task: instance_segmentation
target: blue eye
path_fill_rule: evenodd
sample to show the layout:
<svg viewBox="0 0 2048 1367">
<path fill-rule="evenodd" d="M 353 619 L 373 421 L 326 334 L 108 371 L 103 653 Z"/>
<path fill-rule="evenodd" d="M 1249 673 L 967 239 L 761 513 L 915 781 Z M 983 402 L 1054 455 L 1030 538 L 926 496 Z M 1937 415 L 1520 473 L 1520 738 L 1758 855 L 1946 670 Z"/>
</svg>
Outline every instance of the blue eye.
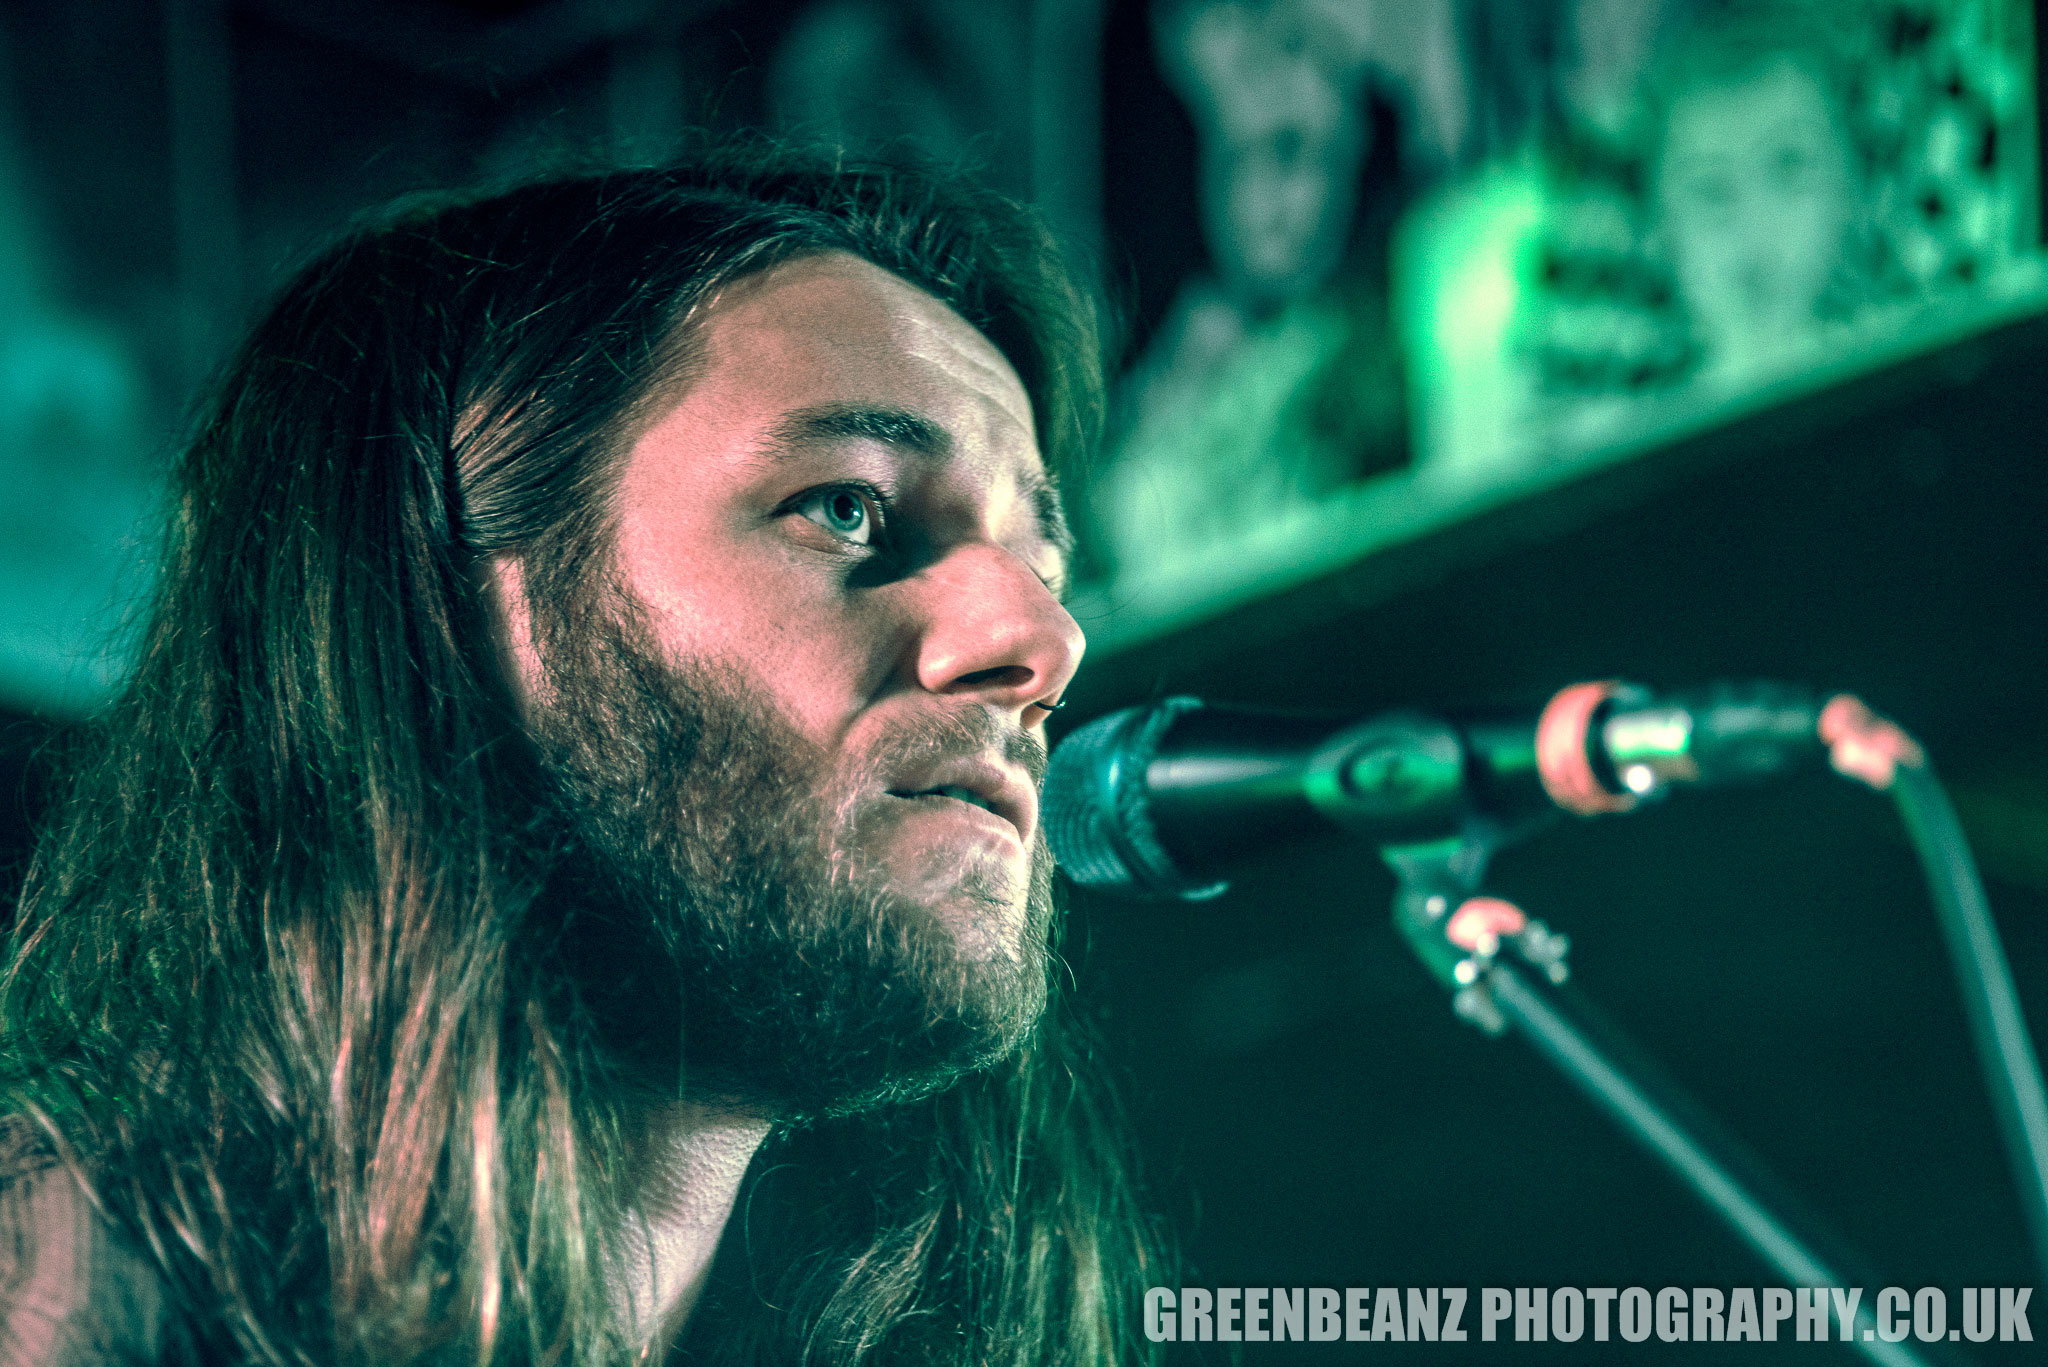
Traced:
<svg viewBox="0 0 2048 1367">
<path fill-rule="evenodd" d="M 880 510 L 872 494 L 855 486 L 839 485 L 811 491 L 793 505 L 791 509 L 843 540 L 864 546 L 873 544 L 881 524 Z"/>
</svg>

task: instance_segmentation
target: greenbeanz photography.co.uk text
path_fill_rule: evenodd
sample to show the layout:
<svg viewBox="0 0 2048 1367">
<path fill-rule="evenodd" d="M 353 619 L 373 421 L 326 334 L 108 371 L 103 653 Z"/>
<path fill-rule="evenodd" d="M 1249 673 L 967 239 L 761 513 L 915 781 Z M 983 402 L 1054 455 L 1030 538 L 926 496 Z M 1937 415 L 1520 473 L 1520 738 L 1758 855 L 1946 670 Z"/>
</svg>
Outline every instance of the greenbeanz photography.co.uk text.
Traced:
<svg viewBox="0 0 2048 1367">
<path fill-rule="evenodd" d="M 1663 1342 L 1810 1342 L 1822 1340 L 2033 1342 L 2028 1316 L 2033 1287 L 1885 1287 L 1868 1296 L 1862 1287 L 1606 1287 L 1152 1287 L 1145 1294 L 1144 1327 L 1153 1342 L 1415 1342 L 1645 1341 L 1653 1336 Z"/>
</svg>

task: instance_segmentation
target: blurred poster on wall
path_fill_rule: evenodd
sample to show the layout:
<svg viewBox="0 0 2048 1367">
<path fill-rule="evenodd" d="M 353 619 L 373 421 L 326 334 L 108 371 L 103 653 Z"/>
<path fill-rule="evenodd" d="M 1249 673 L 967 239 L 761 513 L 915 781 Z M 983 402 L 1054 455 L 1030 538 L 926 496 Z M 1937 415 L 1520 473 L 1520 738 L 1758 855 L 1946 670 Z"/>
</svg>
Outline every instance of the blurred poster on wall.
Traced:
<svg viewBox="0 0 2048 1367">
<path fill-rule="evenodd" d="M 1113 641 L 1162 629 L 1588 468 L 1776 398 L 1954 334 L 1988 306 L 2041 294 L 2031 6 L 2018 0 L 1152 0 L 1141 27 L 1160 86 L 1192 130 L 1191 194 L 1172 204 L 1202 248 L 1161 303 L 1139 303 L 1136 351 L 1119 390 L 1112 446 L 1091 498 L 1098 631 Z M 1117 169 L 1146 174 L 1117 118 L 1116 83 L 1135 79 L 1111 50 L 1106 202 L 1112 239 L 1169 233 L 1117 190 Z"/>
</svg>

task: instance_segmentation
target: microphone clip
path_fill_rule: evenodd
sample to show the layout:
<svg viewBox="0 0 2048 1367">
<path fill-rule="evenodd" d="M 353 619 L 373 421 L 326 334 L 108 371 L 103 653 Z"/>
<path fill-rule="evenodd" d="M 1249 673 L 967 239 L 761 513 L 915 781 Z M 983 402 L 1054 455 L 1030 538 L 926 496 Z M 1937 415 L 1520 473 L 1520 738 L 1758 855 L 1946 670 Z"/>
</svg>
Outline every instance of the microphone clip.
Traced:
<svg viewBox="0 0 2048 1367">
<path fill-rule="evenodd" d="M 1478 891 L 1494 842 L 1474 830 L 1463 835 L 1433 844 L 1386 847 L 1381 854 L 1399 878 L 1393 909 L 1393 922 L 1425 967 L 1451 995 L 1453 1012 L 1488 1035 L 1501 1035 L 1509 1024 L 1493 994 L 1493 970 L 1504 954 L 1511 955 L 1555 986 L 1569 981 L 1569 937 L 1532 918 L 1511 902 Z"/>
</svg>

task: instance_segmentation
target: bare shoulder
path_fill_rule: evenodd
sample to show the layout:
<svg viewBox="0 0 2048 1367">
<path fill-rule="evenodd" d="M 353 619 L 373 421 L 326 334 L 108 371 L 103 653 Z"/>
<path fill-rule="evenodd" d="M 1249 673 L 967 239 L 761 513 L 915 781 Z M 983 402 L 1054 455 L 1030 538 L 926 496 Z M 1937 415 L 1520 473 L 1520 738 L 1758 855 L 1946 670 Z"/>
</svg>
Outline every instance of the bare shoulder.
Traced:
<svg viewBox="0 0 2048 1367">
<path fill-rule="evenodd" d="M 0 1124 L 0 1367 L 69 1367 L 91 1363 L 156 1363 L 165 1349 L 166 1302 L 160 1281 L 147 1260 L 126 1246 L 100 1214 L 73 1172 L 26 1141 L 18 1129 Z"/>
</svg>

